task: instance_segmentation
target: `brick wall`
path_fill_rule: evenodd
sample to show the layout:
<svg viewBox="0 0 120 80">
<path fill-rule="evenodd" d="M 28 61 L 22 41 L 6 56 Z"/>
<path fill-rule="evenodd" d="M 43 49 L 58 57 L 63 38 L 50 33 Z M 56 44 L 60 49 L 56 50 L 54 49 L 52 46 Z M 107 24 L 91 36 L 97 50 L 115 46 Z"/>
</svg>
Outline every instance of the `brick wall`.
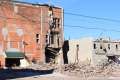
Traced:
<svg viewBox="0 0 120 80">
<path fill-rule="evenodd" d="M 48 21 L 49 23 L 49 18 L 48 14 L 49 6 L 45 5 L 35 5 L 24 3 L 20 3 L 18 2 L 14 3 L 14 4 L 8 1 L 9 2 L 3 2 L 0 7 L 0 39 L 0 43 L 2 43 L 3 50 L 5 50 L 9 48 L 16 48 L 22 51 L 23 52 L 25 52 L 25 54 L 31 62 L 34 59 L 38 60 L 36 61 L 39 62 L 44 62 L 45 58 L 45 53 L 46 39 L 46 35 L 49 30 L 49 26 Z M 54 17 L 60 18 L 62 20 L 62 10 L 61 8 L 54 7 L 53 10 Z M 63 39 L 63 30 L 62 25 L 59 27 L 60 36 L 61 34 L 60 39 L 61 40 L 59 48 L 60 47 L 62 47 Z M 37 38 L 36 39 L 38 33 L 39 37 Z M 62 24 L 62 21 L 61 21 L 61 25 Z M 3 35 L 4 33 L 4 37 Z M 6 37 L 5 35 L 6 33 Z"/>
</svg>

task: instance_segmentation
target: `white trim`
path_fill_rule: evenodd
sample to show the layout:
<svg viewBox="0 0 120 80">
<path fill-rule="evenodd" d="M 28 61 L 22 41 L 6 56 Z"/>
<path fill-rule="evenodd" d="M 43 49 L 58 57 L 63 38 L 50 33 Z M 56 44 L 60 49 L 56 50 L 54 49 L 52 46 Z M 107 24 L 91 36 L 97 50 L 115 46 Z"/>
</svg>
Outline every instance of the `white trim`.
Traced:
<svg viewBox="0 0 120 80">
<path fill-rule="evenodd" d="M 62 7 L 62 23 L 61 28 L 62 26 L 62 32 L 61 30 L 62 34 L 61 32 L 63 40 L 64 43 L 64 9 Z"/>
</svg>

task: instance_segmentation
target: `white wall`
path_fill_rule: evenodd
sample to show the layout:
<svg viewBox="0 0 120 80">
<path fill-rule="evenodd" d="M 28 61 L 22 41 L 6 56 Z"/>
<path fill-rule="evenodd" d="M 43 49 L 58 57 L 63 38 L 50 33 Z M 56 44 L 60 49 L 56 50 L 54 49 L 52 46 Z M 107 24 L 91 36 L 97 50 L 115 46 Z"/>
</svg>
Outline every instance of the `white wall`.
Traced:
<svg viewBox="0 0 120 80">
<path fill-rule="evenodd" d="M 78 54 L 79 62 L 91 61 L 92 59 L 93 43 L 93 39 L 91 38 L 83 38 L 79 40 L 69 40 L 69 50 L 67 55 L 68 57 L 68 63 L 75 63 L 76 55 L 77 52 L 75 51 L 77 50 L 76 45 L 79 45 L 79 50 Z"/>
</svg>

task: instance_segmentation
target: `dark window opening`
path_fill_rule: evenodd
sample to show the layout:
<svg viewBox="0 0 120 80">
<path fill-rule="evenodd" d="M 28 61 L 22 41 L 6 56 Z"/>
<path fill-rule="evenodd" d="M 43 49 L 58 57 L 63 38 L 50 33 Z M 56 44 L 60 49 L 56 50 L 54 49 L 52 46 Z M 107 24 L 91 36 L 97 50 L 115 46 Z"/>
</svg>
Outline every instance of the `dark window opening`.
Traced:
<svg viewBox="0 0 120 80">
<path fill-rule="evenodd" d="M 60 18 L 53 18 L 53 24 L 52 22 L 53 26 L 52 24 L 53 28 L 55 28 L 60 26 Z"/>
<path fill-rule="evenodd" d="M 100 45 L 100 49 L 103 49 L 102 45 Z"/>
<path fill-rule="evenodd" d="M 118 49 L 118 45 L 116 43 L 116 49 Z"/>
<path fill-rule="evenodd" d="M 40 36 L 39 34 L 36 34 L 36 42 L 38 45 L 40 38 L 39 40 Z"/>
<path fill-rule="evenodd" d="M 77 43 L 76 47 L 79 48 L 79 45 Z"/>
<path fill-rule="evenodd" d="M 117 60 L 115 56 L 108 56 L 108 62 L 116 62 Z"/>
<path fill-rule="evenodd" d="M 58 22 L 57 23 L 59 29 L 60 26 L 60 19 L 58 17 Z"/>
<path fill-rule="evenodd" d="M 39 43 L 39 39 L 36 39 L 36 43 Z"/>
<path fill-rule="evenodd" d="M 108 44 L 108 49 L 110 49 L 110 44 Z"/>
<path fill-rule="evenodd" d="M 50 39 L 48 33 L 46 36 L 46 45 L 48 46 L 50 42 L 49 43 Z"/>
<path fill-rule="evenodd" d="M 39 38 L 39 34 L 36 34 L 36 38 Z"/>
<path fill-rule="evenodd" d="M 54 35 L 51 35 L 51 44 L 54 44 Z"/>
<path fill-rule="evenodd" d="M 32 61 L 35 65 L 37 62 L 38 61 L 34 58 L 33 57 Z"/>
<path fill-rule="evenodd" d="M 46 35 L 46 43 L 48 43 L 48 35 Z"/>
<path fill-rule="evenodd" d="M 49 9 L 51 12 L 53 10 L 52 6 L 50 6 Z"/>
<path fill-rule="evenodd" d="M 96 44 L 94 44 L 94 49 L 96 49 Z"/>
<path fill-rule="evenodd" d="M 6 58 L 5 63 L 7 68 L 8 67 L 13 67 L 20 66 L 20 59 L 18 58 L 13 59 L 15 58 Z"/>
<path fill-rule="evenodd" d="M 58 47 L 60 45 L 59 42 L 60 44 L 59 39 L 58 37 L 57 41 L 58 43 Z"/>
<path fill-rule="evenodd" d="M 79 45 L 78 44 L 76 45 L 77 51 L 78 53 L 79 50 Z"/>
<path fill-rule="evenodd" d="M 79 45 L 77 43 L 76 48 L 77 48 L 76 51 L 76 57 L 75 62 L 79 63 L 77 62 L 79 62 L 78 55 L 79 49 Z"/>
<path fill-rule="evenodd" d="M 53 25 L 55 29 L 56 27 L 56 22 L 57 18 L 53 18 Z"/>
<path fill-rule="evenodd" d="M 58 27 L 59 29 L 60 25 L 58 22 Z"/>
</svg>

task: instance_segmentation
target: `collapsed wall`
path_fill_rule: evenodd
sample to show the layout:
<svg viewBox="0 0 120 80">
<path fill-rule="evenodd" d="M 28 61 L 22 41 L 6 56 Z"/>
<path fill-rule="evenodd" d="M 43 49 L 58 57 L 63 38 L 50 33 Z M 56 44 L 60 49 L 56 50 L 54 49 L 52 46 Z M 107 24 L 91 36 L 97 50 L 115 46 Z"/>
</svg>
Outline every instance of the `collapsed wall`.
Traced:
<svg viewBox="0 0 120 80">
<path fill-rule="evenodd" d="M 65 41 L 64 48 L 63 47 L 64 52 L 63 50 L 65 57 L 64 55 L 64 60 L 66 61 L 63 61 L 69 63 L 67 64 L 72 63 L 80 63 L 85 62 L 83 63 L 94 65 L 92 66 L 101 65 L 108 63 L 110 60 L 116 62 L 116 63 L 120 63 L 119 56 L 120 58 L 120 45 L 119 43 L 120 41 L 111 40 L 105 39 L 97 39 L 95 40 L 91 38 L 83 38 L 81 39 L 75 40 L 71 40 Z"/>
</svg>

